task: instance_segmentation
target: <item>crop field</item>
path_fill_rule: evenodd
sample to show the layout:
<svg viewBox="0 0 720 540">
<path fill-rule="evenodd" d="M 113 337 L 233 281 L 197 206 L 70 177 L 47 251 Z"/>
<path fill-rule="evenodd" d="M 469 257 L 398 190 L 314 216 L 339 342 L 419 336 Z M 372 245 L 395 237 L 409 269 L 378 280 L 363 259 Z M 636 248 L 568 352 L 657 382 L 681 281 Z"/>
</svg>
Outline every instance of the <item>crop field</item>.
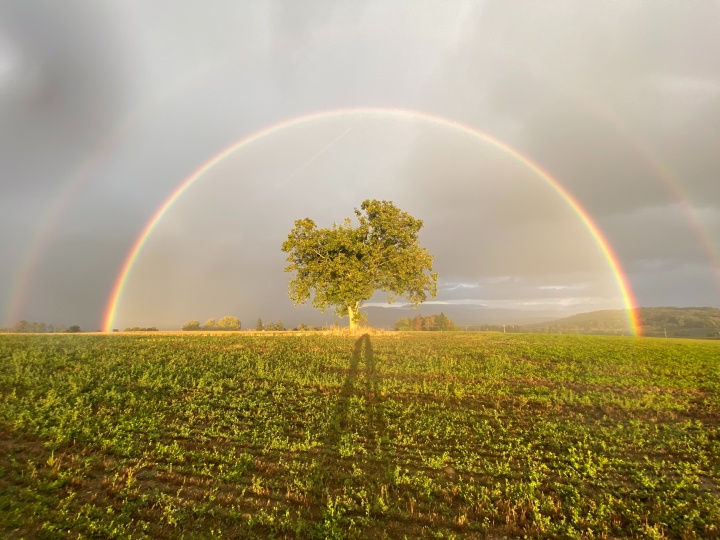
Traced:
<svg viewBox="0 0 720 540">
<path fill-rule="evenodd" d="M 0 538 L 537 538 L 720 538 L 720 342 L 591 336 L 419 332 L 361 336 L 301 335 L 5 335 L 0 336 Z"/>
</svg>

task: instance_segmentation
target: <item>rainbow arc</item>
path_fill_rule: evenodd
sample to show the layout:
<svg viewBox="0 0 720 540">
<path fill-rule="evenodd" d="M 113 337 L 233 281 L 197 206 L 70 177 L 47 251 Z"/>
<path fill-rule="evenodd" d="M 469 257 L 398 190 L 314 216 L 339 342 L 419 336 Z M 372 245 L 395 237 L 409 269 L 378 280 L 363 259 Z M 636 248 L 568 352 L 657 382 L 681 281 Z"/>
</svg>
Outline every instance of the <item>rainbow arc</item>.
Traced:
<svg viewBox="0 0 720 540">
<path fill-rule="evenodd" d="M 408 109 L 363 107 L 316 112 L 276 123 L 239 140 L 213 156 L 191 173 L 164 201 L 145 225 L 133 244 L 125 259 L 112 288 L 106 307 L 102 324 L 103 331 L 111 333 L 128 278 L 134 265 L 155 228 L 179 198 L 185 194 L 189 188 L 220 163 L 237 152 L 283 130 L 334 119 L 371 117 L 391 120 L 420 121 L 457 130 L 492 146 L 508 155 L 529 169 L 538 177 L 552 187 L 578 217 L 589 232 L 604 257 L 617 285 L 627 316 L 628 324 L 634 335 L 641 335 L 642 330 L 632 292 L 617 256 L 598 226 L 584 207 L 559 182 L 532 160 L 498 139 L 476 128 L 446 118 Z"/>
</svg>

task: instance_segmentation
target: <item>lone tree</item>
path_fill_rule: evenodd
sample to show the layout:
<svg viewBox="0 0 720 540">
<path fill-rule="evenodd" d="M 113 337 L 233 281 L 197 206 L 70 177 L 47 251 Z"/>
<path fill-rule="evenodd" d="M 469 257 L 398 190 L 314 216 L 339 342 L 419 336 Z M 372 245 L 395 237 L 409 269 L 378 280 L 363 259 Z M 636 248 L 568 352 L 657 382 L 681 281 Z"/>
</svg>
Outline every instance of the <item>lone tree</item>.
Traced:
<svg viewBox="0 0 720 540">
<path fill-rule="evenodd" d="M 297 304 L 304 304 L 312 296 L 312 305 L 323 312 L 331 306 L 339 317 L 349 316 L 349 327 L 354 330 L 361 318 L 359 308 L 379 290 L 387 292 L 389 303 L 400 297 L 405 298 L 414 306 L 426 300 L 428 294 L 434 298 L 437 290 L 437 274 L 432 272 L 432 257 L 427 250 L 419 246 L 418 233 L 424 223 L 397 208 L 390 201 L 365 200 L 355 212 L 360 225 L 353 227 L 349 217 L 340 225 L 335 224 L 332 228 L 318 229 L 310 218 L 297 220 L 281 250 L 288 253 L 286 272 L 296 272 L 289 284 L 289 296 Z"/>
</svg>

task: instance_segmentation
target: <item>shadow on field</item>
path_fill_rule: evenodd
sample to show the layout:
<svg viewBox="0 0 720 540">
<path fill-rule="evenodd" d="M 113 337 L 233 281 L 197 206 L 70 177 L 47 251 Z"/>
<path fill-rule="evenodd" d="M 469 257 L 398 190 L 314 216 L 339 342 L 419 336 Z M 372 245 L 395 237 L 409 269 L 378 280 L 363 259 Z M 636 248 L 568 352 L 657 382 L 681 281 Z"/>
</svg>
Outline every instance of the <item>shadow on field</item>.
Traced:
<svg viewBox="0 0 720 540">
<path fill-rule="evenodd" d="M 348 372 L 342 387 L 333 414 L 333 426 L 328 441 L 332 447 L 339 448 L 347 437 L 357 436 L 367 439 L 379 428 L 379 422 L 382 416 L 378 401 L 380 386 L 380 375 L 378 371 L 371 341 L 369 334 L 364 334 L 356 340 L 350 362 Z M 364 415 L 359 409 L 364 406 Z M 348 447 L 345 452 L 352 452 Z"/>
</svg>

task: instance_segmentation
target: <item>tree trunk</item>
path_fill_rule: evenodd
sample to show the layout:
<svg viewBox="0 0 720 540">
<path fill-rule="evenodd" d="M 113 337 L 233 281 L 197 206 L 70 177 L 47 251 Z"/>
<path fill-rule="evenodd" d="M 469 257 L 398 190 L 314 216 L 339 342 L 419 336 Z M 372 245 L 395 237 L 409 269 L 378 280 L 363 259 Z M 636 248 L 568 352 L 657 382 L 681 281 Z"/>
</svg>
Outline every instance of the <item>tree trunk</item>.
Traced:
<svg viewBox="0 0 720 540">
<path fill-rule="evenodd" d="M 349 305 L 347 308 L 348 309 L 349 323 L 349 329 L 352 331 L 356 330 L 357 326 L 357 307 L 353 308 L 355 307 Z"/>
</svg>

